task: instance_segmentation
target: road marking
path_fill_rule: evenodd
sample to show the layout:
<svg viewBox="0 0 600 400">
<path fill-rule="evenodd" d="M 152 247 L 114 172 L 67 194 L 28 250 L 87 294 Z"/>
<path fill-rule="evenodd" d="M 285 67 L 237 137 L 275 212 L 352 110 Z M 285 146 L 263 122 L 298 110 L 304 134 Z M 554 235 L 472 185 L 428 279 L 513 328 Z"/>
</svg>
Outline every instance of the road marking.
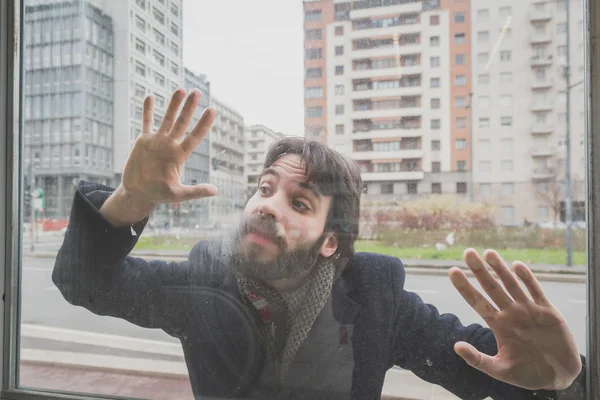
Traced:
<svg viewBox="0 0 600 400">
<path fill-rule="evenodd" d="M 25 337 L 58 341 L 63 342 L 97 346 L 164 355 L 183 356 L 183 352 L 180 344 L 163 341 L 122 336 L 62 328 L 31 324 L 21 324 L 21 335 Z"/>
<path fill-rule="evenodd" d="M 428 289 L 417 289 L 405 288 L 406 291 L 417 293 L 428 294 L 438 294 L 439 292 L 440 291 Z"/>
<path fill-rule="evenodd" d="M 151 359 L 124 357 L 84 353 L 34 349 L 24 348 L 20 350 L 20 360 L 25 361 L 57 365 L 77 366 L 87 368 L 99 368 L 118 371 L 127 372 L 145 373 L 187 377 L 188 373 L 185 362 L 168 361 Z"/>
<path fill-rule="evenodd" d="M 567 300 L 571 303 L 578 304 L 586 304 L 587 302 L 587 300 L 573 299 L 572 299 Z"/>
</svg>

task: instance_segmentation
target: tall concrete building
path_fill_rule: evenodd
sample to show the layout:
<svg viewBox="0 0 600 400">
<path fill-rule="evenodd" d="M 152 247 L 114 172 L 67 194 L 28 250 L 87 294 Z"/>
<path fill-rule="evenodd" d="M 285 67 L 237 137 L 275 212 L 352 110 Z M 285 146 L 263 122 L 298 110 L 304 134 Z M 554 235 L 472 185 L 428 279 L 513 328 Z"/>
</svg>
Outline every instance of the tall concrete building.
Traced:
<svg viewBox="0 0 600 400">
<path fill-rule="evenodd" d="M 46 202 L 45 217 L 60 218 L 68 216 L 75 186 L 80 179 L 106 184 L 113 183 L 114 159 L 113 119 L 115 110 L 114 97 L 114 24 L 112 18 L 101 10 L 85 1 L 36 1 L 28 0 L 24 9 L 24 48 L 23 57 L 24 79 L 24 165 L 26 169 L 31 164 L 35 180 L 34 186 L 44 189 Z"/>
<path fill-rule="evenodd" d="M 245 205 L 246 195 L 246 182 L 244 176 L 244 124 L 243 117 L 236 111 L 211 95 L 211 106 L 217 110 L 217 116 L 210 131 L 210 150 L 211 164 L 210 179 L 212 184 L 216 185 L 219 191 L 217 196 L 210 198 L 210 219 L 225 226 L 231 225 L 237 222 Z"/>
<path fill-rule="evenodd" d="M 115 138 L 113 171 L 119 179 L 131 146 L 141 131 L 143 98 L 148 94 L 154 94 L 155 98 L 154 120 L 156 127 L 160 124 L 173 91 L 184 84 L 184 71 L 182 59 L 182 7 L 181 0 L 90 0 L 112 18 L 114 33 L 114 55 L 116 60 L 114 73 L 115 85 L 114 99 L 115 107 L 114 122 Z"/>
<path fill-rule="evenodd" d="M 571 91 L 570 121 L 572 154 L 574 219 L 584 219 L 584 149 L 583 84 L 583 13 L 581 1 L 542 1 L 526 2 L 514 0 L 472 0 L 473 126 L 476 200 L 489 202 L 497 206 L 497 220 L 504 224 L 519 224 L 526 220 L 532 222 L 552 221 L 564 215 L 565 144 L 567 125 L 566 82 L 564 76 L 567 50 L 566 33 L 570 30 L 570 57 Z M 568 25 L 566 18 L 566 6 L 569 4 L 571 17 Z"/>
<path fill-rule="evenodd" d="M 262 125 L 254 125 L 246 127 L 244 135 L 245 137 L 245 150 L 244 154 L 245 176 L 245 180 L 247 184 L 247 196 L 250 197 L 257 191 L 258 177 L 262 171 L 264 162 L 269 148 L 274 141 L 284 137 L 283 133 L 276 132 Z"/>
<path fill-rule="evenodd" d="M 441 193 L 453 194 L 467 202 L 470 191 L 470 136 L 467 106 L 471 89 L 470 70 L 470 3 L 456 1 L 374 0 L 352 1 L 304 1 L 305 35 L 305 137 L 323 141 L 360 164 L 366 188 L 365 199 L 381 202 L 400 201 Z"/>
</svg>

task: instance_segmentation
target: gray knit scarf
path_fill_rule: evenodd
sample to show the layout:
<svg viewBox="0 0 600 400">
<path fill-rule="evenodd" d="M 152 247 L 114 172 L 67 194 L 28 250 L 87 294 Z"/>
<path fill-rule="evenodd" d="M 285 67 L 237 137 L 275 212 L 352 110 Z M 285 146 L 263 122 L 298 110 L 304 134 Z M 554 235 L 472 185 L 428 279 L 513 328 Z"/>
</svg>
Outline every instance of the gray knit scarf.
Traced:
<svg viewBox="0 0 600 400">
<path fill-rule="evenodd" d="M 260 323 L 260 333 L 262 346 L 266 354 L 278 369 L 279 377 L 281 384 L 286 380 L 290 364 L 302 344 L 306 338 L 315 320 L 322 310 L 331 292 L 334 278 L 335 268 L 333 262 L 327 260 L 319 263 L 314 273 L 297 289 L 287 292 L 280 292 L 270 287 L 262 281 L 237 274 L 237 284 L 240 295 L 245 299 L 248 291 L 254 292 L 266 300 L 273 314 L 281 317 L 269 323 Z M 282 346 L 277 346 L 276 342 L 284 341 Z"/>
</svg>

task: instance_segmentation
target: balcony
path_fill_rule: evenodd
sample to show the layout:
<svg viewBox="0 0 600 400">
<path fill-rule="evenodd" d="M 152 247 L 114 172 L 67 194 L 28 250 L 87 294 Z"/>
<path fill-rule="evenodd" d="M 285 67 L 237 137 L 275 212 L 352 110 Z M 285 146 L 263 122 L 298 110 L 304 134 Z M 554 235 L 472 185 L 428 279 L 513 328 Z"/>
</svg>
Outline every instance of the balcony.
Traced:
<svg viewBox="0 0 600 400">
<path fill-rule="evenodd" d="M 380 97 L 403 96 L 412 96 L 421 95 L 423 92 L 422 86 L 401 86 L 393 88 L 387 89 L 376 89 L 358 90 L 352 91 L 351 95 L 351 99 L 356 100 L 373 97 Z"/>
<path fill-rule="evenodd" d="M 383 138 L 408 138 L 423 137 L 423 132 L 422 128 L 414 129 L 396 128 L 398 129 L 373 130 L 364 132 L 361 131 L 353 132 L 352 137 L 353 140 L 365 140 Z"/>
<path fill-rule="evenodd" d="M 531 111 L 534 112 L 538 112 L 551 111 L 553 110 L 553 106 L 551 101 L 545 100 L 547 101 L 543 101 L 532 103 L 531 107 Z"/>
<path fill-rule="evenodd" d="M 533 44 L 541 44 L 548 43 L 552 41 L 552 34 L 547 32 L 543 33 L 533 33 L 530 39 L 530 43 Z"/>
<path fill-rule="evenodd" d="M 408 65 L 404 66 L 397 66 L 385 68 L 378 68 L 374 69 L 370 68 L 366 69 L 355 69 L 350 72 L 350 79 L 359 79 L 378 78 L 387 77 L 391 76 L 395 74 L 400 78 L 405 75 L 414 75 L 423 73 L 423 69 L 422 65 Z"/>
<path fill-rule="evenodd" d="M 548 66 L 552 65 L 553 59 L 551 55 L 547 56 L 533 56 L 530 61 L 531 67 L 535 67 Z"/>
<path fill-rule="evenodd" d="M 545 135 L 550 134 L 553 132 L 553 128 L 551 125 L 547 124 L 534 124 L 531 129 L 531 133 L 534 135 Z"/>
<path fill-rule="evenodd" d="M 422 28 L 422 24 L 416 23 L 418 24 L 402 24 L 394 26 L 380 27 L 369 28 L 361 29 L 353 29 L 349 36 L 352 39 L 358 39 L 366 37 L 382 37 L 395 35 L 410 34 L 419 32 Z"/>
<path fill-rule="evenodd" d="M 555 173 L 553 168 L 547 167 L 538 167 L 533 170 L 533 174 L 532 176 L 533 180 L 546 180 L 555 177 Z"/>
<path fill-rule="evenodd" d="M 389 151 L 353 151 L 350 156 L 353 160 L 360 161 L 366 161 L 394 159 L 418 159 L 423 157 L 424 153 L 423 149 L 403 149 L 405 150 Z"/>
<path fill-rule="evenodd" d="M 530 22 L 534 23 L 546 21 L 552 19 L 553 15 L 551 11 L 547 10 L 543 9 L 545 10 L 535 10 L 529 13 L 529 18 Z"/>
<path fill-rule="evenodd" d="M 394 108 L 386 109 L 378 109 L 358 110 L 352 111 L 352 118 L 357 119 L 366 119 L 389 118 L 402 117 L 419 116 L 423 114 L 423 109 L 422 105 L 417 107 Z"/>
<path fill-rule="evenodd" d="M 350 12 L 350 19 L 352 20 L 376 17 L 380 17 L 384 13 L 390 15 L 408 13 L 422 13 L 422 1 L 418 0 L 413 0 L 403 4 L 379 6 L 376 6 L 360 8 L 355 6 Z"/>
<path fill-rule="evenodd" d="M 555 153 L 555 148 L 551 147 L 541 147 L 539 148 L 535 148 L 531 149 L 531 155 L 534 157 L 550 157 L 554 155 Z"/>
<path fill-rule="evenodd" d="M 532 81 L 531 84 L 531 89 L 536 90 L 541 90 L 548 89 L 552 88 L 552 87 L 554 83 L 552 79 L 547 78 L 547 79 Z"/>
<path fill-rule="evenodd" d="M 424 171 L 402 171 L 400 172 L 377 172 L 361 173 L 363 182 L 376 181 L 415 181 L 424 179 Z"/>
<path fill-rule="evenodd" d="M 399 54 L 403 55 L 407 54 L 411 54 L 420 53 L 423 51 L 423 45 L 420 43 L 416 43 L 412 44 L 408 44 L 396 46 L 392 45 L 388 46 L 360 49 L 352 49 L 352 56 L 356 57 L 365 58 L 373 58 L 389 56 L 395 56 Z"/>
</svg>

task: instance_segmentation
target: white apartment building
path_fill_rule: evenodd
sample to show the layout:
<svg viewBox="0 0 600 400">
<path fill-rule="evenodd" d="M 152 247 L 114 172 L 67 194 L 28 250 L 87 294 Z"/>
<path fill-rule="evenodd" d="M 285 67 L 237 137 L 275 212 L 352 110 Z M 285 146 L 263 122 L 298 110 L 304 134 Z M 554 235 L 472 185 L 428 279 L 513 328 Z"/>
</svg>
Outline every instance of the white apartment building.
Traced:
<svg viewBox="0 0 600 400">
<path fill-rule="evenodd" d="M 548 222 L 564 213 L 564 182 L 566 149 L 565 144 L 567 126 L 565 69 L 567 46 L 566 4 L 570 4 L 570 53 L 571 93 L 571 144 L 574 211 L 574 219 L 584 219 L 584 151 L 583 84 L 583 10 L 581 1 L 562 1 L 472 0 L 472 37 L 473 99 L 474 175 L 476 200 L 489 202 L 496 205 L 498 222 L 509 225 L 530 222 Z"/>
<path fill-rule="evenodd" d="M 93 0 L 94 4 L 112 17 L 114 33 L 115 52 L 115 107 L 114 128 L 115 136 L 113 169 L 117 177 L 121 174 L 129 151 L 135 139 L 141 132 L 143 98 L 148 94 L 154 94 L 155 98 L 154 120 L 157 127 L 160 123 L 173 91 L 184 84 L 184 71 L 182 59 L 182 0 Z"/>
<path fill-rule="evenodd" d="M 257 191 L 258 177 L 262 171 L 264 162 L 269 148 L 274 141 L 283 137 L 282 133 L 276 132 L 262 125 L 253 125 L 246 127 L 244 135 L 245 139 L 244 166 L 245 164 L 245 180 L 247 184 L 247 196 L 250 197 Z"/>
<path fill-rule="evenodd" d="M 458 115 L 464 119 L 464 106 L 456 105 L 451 100 L 455 94 L 467 95 L 469 88 L 469 42 L 455 43 L 452 39 L 454 32 L 460 32 L 463 38 L 468 37 L 468 2 L 441 9 L 439 1 L 348 2 L 335 0 L 329 21 L 326 3 L 322 7 L 323 23 L 315 22 L 319 3 L 305 3 L 306 68 L 305 95 L 305 123 L 308 132 L 316 131 L 308 128 L 324 122 L 327 144 L 360 164 L 366 189 L 365 199 L 380 202 L 393 202 L 414 199 L 440 193 L 454 194 L 458 200 L 468 200 L 470 159 L 468 130 L 465 125 L 456 130 L 452 122 Z M 323 48 L 324 68 L 322 76 L 316 73 L 319 48 Z M 453 62 L 461 63 L 455 67 L 462 75 L 460 84 L 454 85 Z M 323 93 L 326 101 L 323 106 L 316 99 Z M 315 85 L 322 83 L 324 90 Z"/>
<path fill-rule="evenodd" d="M 211 163 L 210 180 L 218 189 L 218 194 L 210 199 L 210 218 L 226 227 L 237 222 L 241 216 L 246 200 L 246 183 L 244 173 L 244 123 L 243 118 L 237 111 L 211 96 L 211 106 L 216 109 L 217 115 L 210 133 L 210 153 Z"/>
</svg>

